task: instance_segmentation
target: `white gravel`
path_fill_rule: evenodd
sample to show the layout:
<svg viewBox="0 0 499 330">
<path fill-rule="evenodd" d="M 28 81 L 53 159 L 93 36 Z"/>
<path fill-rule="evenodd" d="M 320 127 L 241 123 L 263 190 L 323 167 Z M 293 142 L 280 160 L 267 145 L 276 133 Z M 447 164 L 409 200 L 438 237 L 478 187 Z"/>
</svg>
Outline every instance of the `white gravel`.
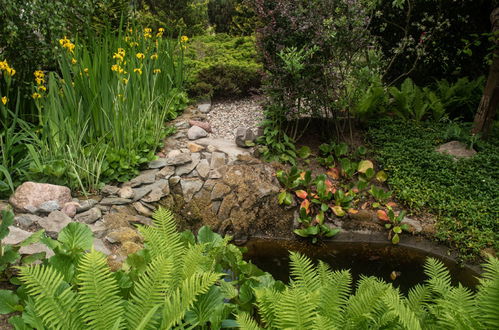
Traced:
<svg viewBox="0 0 499 330">
<path fill-rule="evenodd" d="M 212 108 L 208 115 L 208 120 L 210 123 L 213 131 L 210 135 L 210 137 L 217 138 L 223 138 L 231 141 L 235 139 L 235 130 L 239 127 L 249 127 L 256 133 L 257 128 L 264 118 L 261 103 L 261 97 L 252 97 L 239 100 L 231 100 L 215 102 L 212 104 Z"/>
</svg>

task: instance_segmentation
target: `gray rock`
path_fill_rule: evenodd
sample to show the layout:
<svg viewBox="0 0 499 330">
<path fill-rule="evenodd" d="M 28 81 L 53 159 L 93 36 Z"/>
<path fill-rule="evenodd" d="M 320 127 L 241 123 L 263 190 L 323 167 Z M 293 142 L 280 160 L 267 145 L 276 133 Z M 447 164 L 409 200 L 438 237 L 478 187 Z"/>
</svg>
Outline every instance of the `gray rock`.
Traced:
<svg viewBox="0 0 499 330">
<path fill-rule="evenodd" d="M 209 160 L 204 159 L 200 161 L 196 168 L 197 172 L 198 172 L 199 176 L 205 179 L 208 177 L 210 169 L 210 165 L 208 161 Z"/>
<path fill-rule="evenodd" d="M 168 180 L 164 179 L 163 179 L 159 181 L 158 181 L 152 185 L 153 187 L 150 192 L 146 197 L 142 198 L 143 201 L 148 203 L 160 201 L 159 200 L 170 193 L 169 185 Z"/>
<path fill-rule="evenodd" d="M 208 162 L 211 162 L 211 152 L 203 152 L 202 155 Z"/>
<path fill-rule="evenodd" d="M 236 136 L 235 141 L 237 146 L 245 148 L 250 146 L 246 145 L 249 143 L 253 143 L 255 141 L 256 137 L 252 130 L 249 128 L 243 127 L 239 127 L 236 129 L 235 136 Z"/>
<path fill-rule="evenodd" d="M 223 177 L 222 173 L 218 170 L 210 170 L 209 175 L 209 179 L 219 179 Z"/>
<path fill-rule="evenodd" d="M 213 152 L 218 151 L 217 147 L 213 145 L 209 144 L 208 146 L 207 144 L 207 148 L 208 152 L 212 153 Z"/>
<path fill-rule="evenodd" d="M 150 193 L 153 188 L 154 188 L 153 184 L 149 185 L 146 185 L 139 188 L 135 188 L 134 191 L 134 198 L 133 200 L 134 202 L 139 200 L 145 196 L 149 193 Z"/>
<path fill-rule="evenodd" d="M 56 200 L 52 200 L 42 203 L 40 206 L 38 212 L 49 213 L 61 209 L 61 205 Z"/>
<path fill-rule="evenodd" d="M 213 152 L 217 150 L 223 152 L 227 155 L 229 163 L 237 160 L 238 156 L 251 155 L 251 153 L 246 149 L 236 146 L 235 142 L 222 139 L 204 138 L 196 141 L 196 143 L 207 147 L 208 151 Z"/>
<path fill-rule="evenodd" d="M 184 178 L 186 179 L 181 179 L 180 182 L 184 199 L 187 203 L 191 200 L 195 193 L 196 193 L 201 189 L 203 185 L 203 181 L 199 179 L 193 178 Z"/>
<path fill-rule="evenodd" d="M 211 110 L 211 103 L 201 103 L 203 104 L 199 104 L 197 108 L 201 113 L 209 113 Z"/>
<path fill-rule="evenodd" d="M 132 222 L 139 223 L 146 226 L 152 226 L 153 224 L 153 222 L 151 218 L 144 216 L 138 215 L 133 217 Z"/>
<path fill-rule="evenodd" d="M 133 179 L 129 181 L 129 186 L 133 188 L 141 185 L 154 183 L 156 178 L 156 176 L 160 171 L 157 169 L 151 169 L 153 170 L 148 170 L 141 173 L 140 175 Z"/>
<path fill-rule="evenodd" d="M 198 153 L 195 153 L 191 154 L 191 162 L 177 167 L 175 170 L 175 174 L 176 176 L 180 176 L 188 174 L 192 172 L 196 167 L 199 164 L 201 155 Z"/>
<path fill-rule="evenodd" d="M 210 165 L 210 169 L 215 170 L 216 170 L 225 165 L 226 157 L 224 153 L 218 152 L 214 152 L 213 151 Z"/>
<path fill-rule="evenodd" d="M 109 206 L 110 205 L 121 205 L 128 204 L 132 202 L 132 200 L 130 199 L 115 197 L 109 197 L 102 199 L 100 202 L 101 205 Z"/>
<path fill-rule="evenodd" d="M 451 155 L 452 156 L 456 159 L 461 158 L 469 158 L 473 156 L 477 153 L 474 149 L 468 149 L 466 145 L 464 143 L 457 141 L 451 141 L 449 142 L 444 144 L 437 147 L 436 150 L 438 153 Z"/>
<path fill-rule="evenodd" d="M 88 225 L 91 230 L 95 238 L 99 238 L 99 239 L 103 238 L 106 234 L 107 233 L 107 229 L 103 221 L 97 221 L 96 223 Z"/>
<path fill-rule="evenodd" d="M 101 193 L 108 196 L 112 195 L 116 195 L 118 193 L 119 189 L 119 187 L 110 185 L 106 185 L 101 189 Z"/>
<path fill-rule="evenodd" d="M 147 207 L 141 202 L 136 202 L 132 204 L 132 205 L 138 213 L 144 216 L 148 216 L 148 217 L 152 216 L 153 212 L 152 210 Z"/>
<path fill-rule="evenodd" d="M 32 235 L 32 233 L 19 228 L 14 226 L 9 226 L 9 234 L 0 242 L 3 244 L 8 244 L 15 245 L 20 243 Z"/>
<path fill-rule="evenodd" d="M 411 232 L 418 233 L 422 232 L 423 228 L 420 221 L 413 219 L 412 219 L 408 217 L 404 217 L 404 218 L 401 222 L 401 224 L 406 224 L 411 228 Z"/>
<path fill-rule="evenodd" d="M 168 160 L 165 158 L 161 158 L 154 160 L 148 163 L 148 168 L 151 169 L 155 169 L 162 168 L 168 165 Z"/>
<path fill-rule="evenodd" d="M 231 190 L 229 186 L 223 183 L 219 182 L 220 183 L 215 184 L 211 193 L 211 200 L 215 200 L 214 201 L 218 200 L 222 200 L 224 196 L 230 192 Z"/>
<path fill-rule="evenodd" d="M 100 209 L 96 207 L 82 213 L 76 215 L 74 219 L 76 221 L 84 223 L 89 224 L 95 223 L 97 221 L 102 217 L 102 213 Z"/>
<path fill-rule="evenodd" d="M 67 216 L 67 215 L 60 211 L 53 211 L 46 217 L 41 219 L 38 223 L 46 232 L 51 238 L 56 238 L 59 232 L 67 225 L 71 222 L 71 218 Z"/>
<path fill-rule="evenodd" d="M 19 253 L 22 255 L 31 255 L 33 254 L 45 252 L 45 258 L 49 258 L 55 255 L 54 252 L 45 245 L 41 243 L 33 243 L 33 244 L 26 246 L 24 246 L 19 249 Z"/>
<path fill-rule="evenodd" d="M 71 194 L 71 190 L 67 187 L 55 185 L 30 182 L 25 182 L 20 186 L 19 186 L 9 200 L 10 204 L 19 212 L 28 213 L 34 213 L 39 212 L 42 205 L 48 210 L 54 210 L 55 206 L 61 207 L 66 203 L 72 201 Z"/>
<path fill-rule="evenodd" d="M 98 238 L 96 239 L 94 239 L 93 246 L 94 250 L 98 251 L 106 255 L 110 255 L 111 253 L 111 252 L 106 246 L 103 240 Z"/>
<path fill-rule="evenodd" d="M 6 201 L 4 201 L 0 200 L 0 212 L 4 210 L 10 210 L 11 208 L 10 204 Z"/>
<path fill-rule="evenodd" d="M 19 227 L 26 229 L 30 227 L 35 224 L 37 224 L 40 219 L 41 221 L 41 217 L 31 214 L 18 214 L 15 218 L 15 220 Z"/>
<path fill-rule="evenodd" d="M 173 176 L 171 177 L 170 177 L 169 181 L 170 187 L 172 187 L 176 185 L 180 182 L 181 178 L 178 176 Z"/>
<path fill-rule="evenodd" d="M 160 171 L 156 173 L 155 179 L 157 180 L 160 179 L 169 179 L 175 172 L 175 167 L 173 166 L 165 166 L 165 167 L 160 170 Z"/>
<path fill-rule="evenodd" d="M 167 155 L 167 158 L 174 158 L 180 155 L 181 153 L 182 155 L 182 151 L 177 149 L 176 149 L 169 151 Z"/>
<path fill-rule="evenodd" d="M 167 165 L 177 166 L 182 165 L 188 163 L 192 161 L 192 158 L 190 152 L 186 152 L 188 153 L 182 153 L 177 155 L 173 157 L 168 157 L 167 159 L 168 163 Z"/>
<path fill-rule="evenodd" d="M 187 132 L 187 136 L 189 140 L 196 140 L 207 136 L 208 134 L 205 130 L 198 126 L 192 126 Z"/>
<path fill-rule="evenodd" d="M 176 123 L 175 122 L 175 127 L 179 129 L 187 129 L 191 126 L 185 121 L 180 121 Z"/>
<path fill-rule="evenodd" d="M 86 199 L 88 200 L 83 200 L 79 202 L 80 206 L 76 208 L 77 213 L 79 213 L 87 211 L 93 207 L 98 203 L 97 200 L 91 199 Z"/>
<path fill-rule="evenodd" d="M 221 202 L 222 201 L 213 201 L 211 205 L 212 205 L 212 209 L 213 213 L 217 214 L 220 208 Z"/>
<path fill-rule="evenodd" d="M 123 186 L 118 192 L 118 196 L 121 198 L 128 199 L 132 199 L 134 195 L 134 191 L 133 191 L 132 187 L 128 186 Z"/>
<path fill-rule="evenodd" d="M 67 215 L 72 218 L 76 215 L 77 211 L 77 209 L 80 205 L 79 203 L 75 202 L 71 201 L 73 202 L 66 203 L 61 210 L 61 211 Z"/>
</svg>

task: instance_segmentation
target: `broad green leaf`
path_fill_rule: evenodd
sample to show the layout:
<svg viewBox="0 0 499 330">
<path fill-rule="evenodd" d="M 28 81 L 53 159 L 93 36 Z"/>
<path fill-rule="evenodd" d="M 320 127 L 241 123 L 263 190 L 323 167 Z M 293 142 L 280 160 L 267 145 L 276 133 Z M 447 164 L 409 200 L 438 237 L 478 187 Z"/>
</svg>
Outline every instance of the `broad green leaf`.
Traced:
<svg viewBox="0 0 499 330">
<path fill-rule="evenodd" d="M 332 206 L 331 209 L 335 215 L 339 217 L 343 217 L 346 214 L 342 207 L 338 205 L 334 206 Z"/>
<path fill-rule="evenodd" d="M 85 224 L 77 222 L 71 222 L 65 227 L 61 231 L 58 236 L 58 241 L 63 242 L 64 247 L 71 251 L 84 250 L 91 250 L 93 243 L 93 236 L 92 232 L 89 227 Z"/>
<path fill-rule="evenodd" d="M 396 225 L 393 229 L 393 233 L 394 231 L 397 235 L 398 234 L 402 233 L 402 231 L 401 227 L 397 226 Z"/>
<path fill-rule="evenodd" d="M 218 234 L 213 232 L 208 226 L 204 226 L 199 229 L 197 237 L 199 243 L 203 244 L 206 243 L 210 243 L 217 244 L 223 242 L 223 238 Z"/>
<path fill-rule="evenodd" d="M 6 314 L 11 313 L 17 311 L 22 311 L 23 309 L 21 305 L 19 305 L 19 298 L 13 291 L 7 290 L 0 290 L 0 314 Z"/>
<path fill-rule="evenodd" d="M 368 169 L 373 169 L 374 167 L 373 163 L 369 160 L 363 160 L 359 162 L 358 166 L 357 171 L 361 173 L 366 173 Z"/>
<path fill-rule="evenodd" d="M 326 231 L 325 236 L 328 237 L 332 237 L 339 233 L 341 230 L 339 228 L 336 228 L 332 229 L 328 229 L 330 230 Z"/>
<path fill-rule="evenodd" d="M 386 181 L 388 177 L 385 171 L 381 170 L 382 171 L 377 172 L 376 176 L 376 180 L 380 182 L 381 182 L 381 183 Z"/>
<path fill-rule="evenodd" d="M 393 240 L 391 240 L 393 244 L 398 244 L 400 240 L 399 235 L 397 234 L 395 234 L 392 239 Z"/>
<path fill-rule="evenodd" d="M 293 232 L 297 235 L 303 237 L 308 237 L 309 235 L 307 230 L 305 229 L 295 229 Z"/>
<path fill-rule="evenodd" d="M 297 150 L 297 154 L 299 158 L 304 159 L 308 158 L 310 156 L 311 152 L 310 148 L 307 146 L 302 146 L 301 148 Z"/>
<path fill-rule="evenodd" d="M 42 229 L 34 233 L 29 237 L 20 243 L 20 246 L 28 246 L 34 243 L 36 243 L 40 242 L 40 241 L 44 235 L 45 230 Z"/>
</svg>

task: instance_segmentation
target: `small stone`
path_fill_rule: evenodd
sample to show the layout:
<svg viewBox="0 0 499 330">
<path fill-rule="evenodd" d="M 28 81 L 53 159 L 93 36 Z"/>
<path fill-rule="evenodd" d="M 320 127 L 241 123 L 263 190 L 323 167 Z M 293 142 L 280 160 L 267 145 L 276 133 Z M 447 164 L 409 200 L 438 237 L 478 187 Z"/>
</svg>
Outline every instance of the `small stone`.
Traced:
<svg viewBox="0 0 499 330">
<path fill-rule="evenodd" d="M 20 214 L 16 216 L 15 215 L 15 220 L 19 227 L 24 228 L 22 229 L 27 229 L 33 225 L 38 223 L 42 218 L 38 216 L 31 214 Z"/>
<path fill-rule="evenodd" d="M 188 174 L 194 170 L 199 163 L 201 155 L 198 153 L 193 153 L 191 156 L 191 162 L 184 165 L 178 166 L 175 171 L 175 176 L 180 176 Z"/>
<path fill-rule="evenodd" d="M 211 179 L 219 179 L 223 177 L 223 176 L 219 170 L 210 170 L 209 177 Z"/>
<path fill-rule="evenodd" d="M 203 152 L 202 155 L 202 157 L 206 159 L 209 162 L 211 162 L 211 152 Z"/>
<path fill-rule="evenodd" d="M 168 152 L 167 157 L 168 158 L 174 158 L 178 156 L 183 153 L 180 150 L 176 149 L 174 150 L 172 150 Z"/>
<path fill-rule="evenodd" d="M 98 203 L 97 200 L 93 199 L 86 199 L 88 200 L 83 200 L 79 202 L 80 207 L 77 207 L 76 212 L 79 213 L 87 211 L 93 207 Z"/>
<path fill-rule="evenodd" d="M 144 216 L 152 216 L 153 212 L 142 203 L 140 202 L 136 202 L 132 204 L 132 205 L 138 213 Z"/>
<path fill-rule="evenodd" d="M 49 201 L 48 201 L 41 204 L 39 209 L 38 212 L 49 213 L 61 209 L 61 207 L 57 201 L 53 200 Z"/>
<path fill-rule="evenodd" d="M 151 218 L 145 216 L 137 215 L 133 218 L 132 222 L 137 223 L 139 223 L 146 226 L 152 226 L 153 224 L 153 222 Z"/>
<path fill-rule="evenodd" d="M 185 121 L 180 121 L 176 123 L 175 122 L 175 127 L 179 129 L 187 129 L 189 128 L 189 124 Z"/>
<path fill-rule="evenodd" d="M 199 152 L 205 149 L 204 147 L 200 145 L 193 142 L 189 142 L 188 141 L 187 146 L 190 152 L 195 153 Z"/>
<path fill-rule="evenodd" d="M 208 145 L 207 148 L 207 150 L 211 153 L 216 152 L 218 150 L 216 146 L 212 145 Z"/>
<path fill-rule="evenodd" d="M 220 181 L 217 180 L 210 179 L 206 180 L 203 186 L 204 189 L 211 192 L 214 186 Z"/>
<path fill-rule="evenodd" d="M 111 252 L 106 246 L 103 240 L 98 238 L 93 240 L 93 246 L 94 250 L 98 251 L 106 255 L 110 255 L 111 253 Z"/>
<path fill-rule="evenodd" d="M 404 217 L 404 219 L 399 223 L 403 224 L 407 224 L 409 226 L 410 232 L 415 233 L 419 233 L 423 231 L 423 228 L 420 221 L 415 220 L 408 217 Z"/>
<path fill-rule="evenodd" d="M 142 248 L 142 246 L 134 242 L 128 241 L 126 242 L 124 242 L 120 248 L 120 254 L 127 256 L 131 254 L 135 253 L 141 250 Z"/>
<path fill-rule="evenodd" d="M 198 126 L 193 126 L 188 130 L 187 135 L 189 140 L 196 140 L 207 136 L 208 134 L 206 131 Z"/>
<path fill-rule="evenodd" d="M 174 157 L 167 157 L 168 163 L 167 165 L 171 165 L 175 166 L 182 165 L 188 163 L 192 161 L 192 158 L 190 153 L 182 153 Z"/>
<path fill-rule="evenodd" d="M 144 198 L 142 198 L 143 201 L 148 203 L 160 201 L 159 200 L 170 193 L 169 185 L 168 180 L 163 179 L 153 184 L 154 187 L 152 188 L 150 193 Z"/>
<path fill-rule="evenodd" d="M 107 231 L 107 229 L 103 221 L 98 221 L 93 224 L 90 224 L 89 227 L 91 230 L 95 238 L 99 238 L 100 239 L 104 237 Z"/>
<path fill-rule="evenodd" d="M 120 198 L 127 199 L 132 199 L 134 195 L 134 191 L 133 191 L 132 187 L 128 186 L 124 186 L 118 191 L 118 195 Z M 155 178 L 155 175 L 154 176 Z"/>
<path fill-rule="evenodd" d="M 94 207 L 89 210 L 82 213 L 76 215 L 74 219 L 76 221 L 84 223 L 89 224 L 95 223 L 97 221 L 102 217 L 102 213 L 100 209 L 96 207 Z"/>
<path fill-rule="evenodd" d="M 181 178 L 178 176 L 172 176 L 169 180 L 170 187 L 172 187 L 176 185 L 180 182 Z"/>
<path fill-rule="evenodd" d="M 212 129 L 210 123 L 206 122 L 204 122 L 193 120 L 189 120 L 189 125 L 193 126 L 197 126 L 201 128 L 207 132 L 211 133 L 212 131 Z"/>
<path fill-rule="evenodd" d="M 108 206 L 109 205 L 119 205 L 128 204 L 132 202 L 132 200 L 130 199 L 115 197 L 109 197 L 102 199 L 100 203 L 102 205 Z"/>
<path fill-rule="evenodd" d="M 231 190 L 229 186 L 223 183 L 217 183 L 213 188 L 212 192 L 211 193 L 211 200 L 222 200 L 224 196 L 230 192 Z"/>
<path fill-rule="evenodd" d="M 9 233 L 1 242 L 1 243 L 7 245 L 5 244 L 15 245 L 20 243 L 32 235 L 32 233 L 16 227 L 14 226 L 9 226 Z"/>
<path fill-rule="evenodd" d="M 213 152 L 212 155 L 210 166 L 210 167 L 212 170 L 217 169 L 224 165 L 225 165 L 226 157 L 226 156 L 224 153 L 220 152 Z"/>
<path fill-rule="evenodd" d="M 55 255 L 54 252 L 45 245 L 41 243 L 33 243 L 33 244 L 26 246 L 24 246 L 19 249 L 19 253 L 22 255 L 30 255 L 45 252 L 45 258 L 49 258 Z"/>
<path fill-rule="evenodd" d="M 67 215 L 60 211 L 53 211 L 46 217 L 41 219 L 38 223 L 46 232 L 51 238 L 56 238 L 59 232 L 67 225 L 71 222 L 71 218 L 67 216 Z"/>
<path fill-rule="evenodd" d="M 466 145 L 463 143 L 459 141 L 451 141 L 449 142 L 444 144 L 437 147 L 436 150 L 438 153 L 447 154 L 452 156 L 456 159 L 461 158 L 469 158 L 473 156 L 477 153 L 474 149 L 468 149 Z"/>
<path fill-rule="evenodd" d="M 106 240 L 110 242 L 111 243 L 118 243 L 118 242 L 122 244 L 125 242 L 134 242 L 138 243 L 142 241 L 142 238 L 138 232 L 130 228 L 126 227 L 122 228 L 120 228 L 112 231 L 106 236 Z"/>
<path fill-rule="evenodd" d="M 211 110 L 211 103 L 201 103 L 203 104 L 199 104 L 197 108 L 199 112 L 204 113 L 209 113 Z"/>
<path fill-rule="evenodd" d="M 213 201 L 212 204 L 212 210 L 214 214 L 217 214 L 220 208 L 221 202 L 222 201 Z"/>
<path fill-rule="evenodd" d="M 111 208 L 111 206 L 101 205 L 96 205 L 96 207 L 100 209 L 103 215 L 109 213 L 109 212 Z"/>
<path fill-rule="evenodd" d="M 110 185 L 106 185 L 101 189 L 101 193 L 104 195 L 110 196 L 111 195 L 115 195 L 118 193 L 119 189 L 119 187 Z"/>
<path fill-rule="evenodd" d="M 10 204 L 8 202 L 0 200 L 0 212 L 4 210 L 10 210 L 11 208 Z"/>
<path fill-rule="evenodd" d="M 141 185 L 154 183 L 155 182 L 156 176 L 160 171 L 157 169 L 151 169 L 153 170 L 148 170 L 141 173 L 140 175 L 133 179 L 129 181 L 129 186 L 133 188 Z M 130 197 L 122 197 L 125 198 L 132 198 Z"/>
<path fill-rule="evenodd" d="M 248 143 L 252 143 L 256 140 L 256 136 L 250 128 L 243 127 L 239 127 L 236 129 L 235 136 L 236 136 L 235 141 L 237 146 L 245 148 L 248 147 Z"/>
<path fill-rule="evenodd" d="M 208 177 L 210 170 L 210 165 L 208 161 L 209 160 L 204 159 L 200 161 L 196 168 L 197 172 L 198 172 L 199 176 L 205 179 Z"/>
<path fill-rule="evenodd" d="M 148 163 L 148 167 L 149 169 L 153 169 L 162 168 L 168 165 L 168 161 L 167 158 L 161 158 L 154 160 Z"/>
<path fill-rule="evenodd" d="M 67 215 L 72 218 L 76 215 L 77 211 L 77 208 L 81 205 L 78 203 L 74 202 L 70 202 L 65 204 L 61 211 Z"/>
<path fill-rule="evenodd" d="M 52 201 L 60 207 L 66 203 L 72 201 L 71 191 L 68 187 L 49 184 L 45 184 L 32 182 L 25 182 L 17 188 L 9 200 L 10 204 L 19 212 L 28 213 L 34 213 L 39 212 L 42 204 Z M 53 211 L 53 208 L 49 209 Z"/>
<path fill-rule="evenodd" d="M 173 166 L 165 166 L 165 167 L 160 170 L 160 171 L 156 173 L 155 179 L 157 180 L 160 179 L 169 179 L 175 172 L 175 167 Z"/>
<path fill-rule="evenodd" d="M 188 178 L 184 179 L 181 179 L 180 183 L 182 188 L 182 191 L 184 198 L 185 201 L 188 202 L 191 200 L 195 193 L 196 193 L 201 189 L 203 185 L 203 181 L 199 179 L 195 179 Z"/>
<path fill-rule="evenodd" d="M 130 204 L 127 204 L 123 205 L 115 205 L 111 206 L 110 214 L 119 213 L 131 215 L 135 215 L 137 214 L 134 208 Z"/>
</svg>

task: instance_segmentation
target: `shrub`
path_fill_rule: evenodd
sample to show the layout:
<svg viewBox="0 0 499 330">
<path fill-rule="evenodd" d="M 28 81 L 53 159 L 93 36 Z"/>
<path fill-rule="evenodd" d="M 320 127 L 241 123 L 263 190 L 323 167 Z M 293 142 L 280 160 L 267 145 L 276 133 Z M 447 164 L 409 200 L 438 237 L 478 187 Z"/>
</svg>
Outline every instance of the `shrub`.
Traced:
<svg viewBox="0 0 499 330">
<path fill-rule="evenodd" d="M 246 0 L 210 0 L 208 4 L 208 13 L 210 24 L 214 25 L 216 33 L 227 33 L 233 35 L 252 35 L 255 31 L 257 22 L 255 14 L 251 7 L 248 5 Z"/>
<path fill-rule="evenodd" d="M 253 37 L 234 37 L 224 34 L 219 34 L 214 36 L 203 36 L 193 38 L 186 51 L 185 65 L 187 78 L 186 87 L 189 91 L 191 95 L 198 97 L 229 97 L 246 95 L 260 86 L 261 78 L 261 66 L 257 56 Z"/>
</svg>

